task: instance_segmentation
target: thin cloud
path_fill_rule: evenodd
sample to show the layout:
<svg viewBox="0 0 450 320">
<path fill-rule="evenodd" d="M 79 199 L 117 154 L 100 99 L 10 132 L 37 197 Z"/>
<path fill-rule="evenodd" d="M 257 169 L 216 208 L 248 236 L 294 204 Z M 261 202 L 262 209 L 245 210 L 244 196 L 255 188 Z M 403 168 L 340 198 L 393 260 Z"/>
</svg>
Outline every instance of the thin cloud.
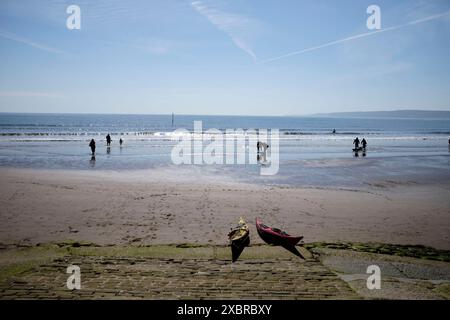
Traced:
<svg viewBox="0 0 450 320">
<path fill-rule="evenodd" d="M 346 42 L 366 37 L 385 32 L 392 31 L 418 24 L 438 19 L 450 14 L 450 11 L 447 12 L 426 17 L 426 18 L 419 19 L 400 25 L 394 26 L 387 28 L 375 31 L 368 32 L 348 37 L 320 45 L 289 53 L 273 58 L 265 60 L 263 63 L 271 62 L 293 56 L 305 53 L 332 46 Z"/>
<path fill-rule="evenodd" d="M 0 37 L 27 45 L 43 51 L 49 52 L 55 54 L 60 54 L 64 53 L 64 51 L 39 43 L 33 41 L 29 39 L 12 34 L 8 32 L 2 31 L 0 29 Z"/>
<path fill-rule="evenodd" d="M 245 52 L 249 55 L 256 61 L 256 56 L 250 45 L 246 40 L 242 34 L 249 25 L 254 23 L 252 20 L 242 15 L 233 14 L 224 12 L 206 5 L 201 1 L 194 1 L 190 3 L 193 8 L 199 13 L 206 18 L 209 22 L 228 35 L 236 46 Z"/>
</svg>

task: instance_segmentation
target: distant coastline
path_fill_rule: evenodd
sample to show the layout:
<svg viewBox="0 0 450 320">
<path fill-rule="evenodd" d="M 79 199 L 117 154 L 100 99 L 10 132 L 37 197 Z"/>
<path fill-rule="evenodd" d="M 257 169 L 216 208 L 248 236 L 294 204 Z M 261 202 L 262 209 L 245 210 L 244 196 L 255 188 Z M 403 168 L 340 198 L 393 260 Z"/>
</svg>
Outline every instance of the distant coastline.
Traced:
<svg viewBox="0 0 450 320">
<path fill-rule="evenodd" d="M 321 113 L 308 115 L 308 117 L 338 118 L 389 118 L 412 119 L 450 119 L 450 111 L 437 110 L 433 111 L 423 110 L 396 110 L 392 111 L 369 111 L 365 112 L 361 111 L 357 112 L 347 112 L 325 113 Z"/>
</svg>

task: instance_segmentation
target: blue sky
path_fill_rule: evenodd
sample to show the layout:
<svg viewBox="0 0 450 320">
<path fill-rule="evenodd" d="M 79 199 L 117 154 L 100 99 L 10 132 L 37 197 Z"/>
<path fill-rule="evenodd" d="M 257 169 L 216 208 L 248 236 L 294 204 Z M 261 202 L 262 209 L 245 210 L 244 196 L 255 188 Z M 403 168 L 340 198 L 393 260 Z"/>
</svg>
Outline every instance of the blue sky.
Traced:
<svg viewBox="0 0 450 320">
<path fill-rule="evenodd" d="M 0 8 L 0 112 L 143 113 L 266 115 L 300 115 L 320 112 L 363 111 L 407 109 L 450 110 L 450 0 L 402 0 L 396 1 L 366 0 L 307 0 L 202 0 L 196 1 L 174 0 L 137 0 L 133 1 L 103 0 L 81 1 L 1 0 Z M 350 37 L 368 33 L 366 7 L 377 4 L 381 9 L 382 32 L 355 38 Z M 66 8 L 73 3 L 81 8 L 81 30 L 67 30 L 66 25 Z"/>
</svg>

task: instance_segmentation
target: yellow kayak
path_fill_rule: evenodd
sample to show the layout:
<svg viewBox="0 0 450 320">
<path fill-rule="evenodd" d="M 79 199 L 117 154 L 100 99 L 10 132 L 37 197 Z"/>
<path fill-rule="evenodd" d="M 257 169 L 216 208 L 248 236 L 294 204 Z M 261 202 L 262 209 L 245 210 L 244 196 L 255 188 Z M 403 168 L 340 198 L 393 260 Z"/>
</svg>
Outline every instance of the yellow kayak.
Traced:
<svg viewBox="0 0 450 320">
<path fill-rule="evenodd" d="M 232 252 L 232 261 L 234 262 L 238 259 L 245 247 L 247 247 L 250 243 L 249 228 L 242 216 L 239 220 L 238 225 L 233 229 L 231 231 L 228 235 L 230 241 Z"/>
</svg>

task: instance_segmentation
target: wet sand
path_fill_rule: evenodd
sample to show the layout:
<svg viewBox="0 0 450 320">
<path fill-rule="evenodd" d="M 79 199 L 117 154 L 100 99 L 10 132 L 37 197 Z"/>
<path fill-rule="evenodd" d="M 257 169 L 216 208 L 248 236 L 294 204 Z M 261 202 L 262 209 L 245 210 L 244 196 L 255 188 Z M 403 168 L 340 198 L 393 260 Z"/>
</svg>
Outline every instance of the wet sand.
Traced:
<svg viewBox="0 0 450 320">
<path fill-rule="evenodd" d="M 272 187 L 253 184 L 238 183 L 227 179 L 216 180 L 212 177 L 187 177 L 159 170 L 119 171 L 74 171 L 19 169 L 1 168 L 0 173 L 0 244 L 32 244 L 64 241 L 70 239 L 97 243 L 101 245 L 114 244 L 174 244 L 179 243 L 226 244 L 228 232 L 241 215 L 251 223 L 251 239 L 254 244 L 261 242 L 253 226 L 254 218 L 259 217 L 268 225 L 279 227 L 292 234 L 303 234 L 306 242 L 319 241 L 335 241 L 382 242 L 404 244 L 420 244 L 450 250 L 450 206 L 449 187 L 444 185 L 397 184 L 393 181 L 378 183 L 363 190 L 285 187 Z"/>
</svg>

